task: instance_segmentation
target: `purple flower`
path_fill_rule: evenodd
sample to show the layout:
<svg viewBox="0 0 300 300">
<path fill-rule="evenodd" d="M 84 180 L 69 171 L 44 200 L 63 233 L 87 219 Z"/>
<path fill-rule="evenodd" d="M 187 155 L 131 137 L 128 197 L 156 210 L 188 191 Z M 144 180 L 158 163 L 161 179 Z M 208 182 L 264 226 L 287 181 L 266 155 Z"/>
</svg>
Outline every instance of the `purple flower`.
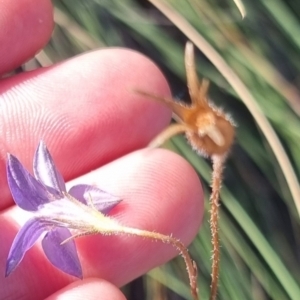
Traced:
<svg viewBox="0 0 300 300">
<path fill-rule="evenodd" d="M 66 273 L 77 277 L 82 278 L 82 271 L 77 252 L 74 238 L 83 235 L 94 233 L 101 233 L 108 234 L 120 229 L 120 225 L 115 221 L 105 215 L 117 204 L 122 200 L 107 193 L 96 187 L 88 185 L 75 185 L 67 193 L 63 177 L 56 168 L 52 158 L 45 144 L 41 140 L 35 154 L 33 166 L 34 172 L 34 177 L 24 168 L 17 158 L 10 154 L 8 155 L 7 168 L 7 177 L 10 190 L 16 204 L 23 209 L 33 213 L 33 217 L 25 223 L 16 236 L 14 240 L 8 256 L 6 268 L 6 277 L 16 268 L 23 258 L 27 250 L 31 248 L 40 236 L 42 239 L 42 247 L 46 256 L 52 264 Z"/>
</svg>

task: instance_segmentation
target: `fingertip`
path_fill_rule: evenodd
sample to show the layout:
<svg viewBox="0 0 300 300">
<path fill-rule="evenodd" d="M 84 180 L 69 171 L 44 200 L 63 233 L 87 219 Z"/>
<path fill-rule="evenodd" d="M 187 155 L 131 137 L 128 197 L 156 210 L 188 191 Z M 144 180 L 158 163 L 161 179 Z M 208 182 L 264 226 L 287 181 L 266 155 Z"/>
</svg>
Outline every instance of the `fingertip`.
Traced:
<svg viewBox="0 0 300 300">
<path fill-rule="evenodd" d="M 48 300 L 97 300 L 99 299 L 104 300 L 126 300 L 125 296 L 121 292 L 121 291 L 112 284 L 104 280 L 96 278 L 91 278 L 80 281 L 77 281 L 72 283 L 50 296 L 45 299 Z"/>
<path fill-rule="evenodd" d="M 1 43 L 0 52 L 0 74 L 12 70 L 20 65 L 33 56 L 47 43 L 51 35 L 53 28 L 53 8 L 50 0 L 24 0 L 20 1 L 2 0 L 0 3 L 0 39 Z"/>
</svg>

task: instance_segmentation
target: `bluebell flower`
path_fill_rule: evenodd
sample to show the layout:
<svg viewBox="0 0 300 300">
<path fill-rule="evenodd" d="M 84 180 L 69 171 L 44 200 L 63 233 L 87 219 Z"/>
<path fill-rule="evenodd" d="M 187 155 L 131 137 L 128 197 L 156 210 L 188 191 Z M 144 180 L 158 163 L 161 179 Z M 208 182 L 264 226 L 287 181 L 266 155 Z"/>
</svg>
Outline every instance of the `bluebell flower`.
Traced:
<svg viewBox="0 0 300 300">
<path fill-rule="evenodd" d="M 6 268 L 6 277 L 19 265 L 27 250 L 31 248 L 40 237 L 42 238 L 42 247 L 46 256 L 52 264 L 66 273 L 82 279 L 82 271 L 75 244 L 74 238 L 83 235 L 95 233 L 109 234 L 116 231 L 120 231 L 120 225 L 115 221 L 106 215 L 113 207 L 121 201 L 120 199 L 107 193 L 96 187 L 88 185 L 75 185 L 67 192 L 64 180 L 62 176 L 55 166 L 54 162 L 44 142 L 41 141 L 35 153 L 33 166 L 34 176 L 29 173 L 15 156 L 8 154 L 7 169 L 7 176 L 9 187 L 15 202 L 20 208 L 33 213 L 33 217 L 27 221 L 15 237 L 8 256 Z"/>
</svg>

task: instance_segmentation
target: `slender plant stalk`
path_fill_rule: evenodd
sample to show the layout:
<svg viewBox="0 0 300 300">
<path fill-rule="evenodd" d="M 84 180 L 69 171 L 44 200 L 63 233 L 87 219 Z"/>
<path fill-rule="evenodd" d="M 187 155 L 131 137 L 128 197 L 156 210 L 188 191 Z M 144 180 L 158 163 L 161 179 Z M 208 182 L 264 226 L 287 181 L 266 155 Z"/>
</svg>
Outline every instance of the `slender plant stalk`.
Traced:
<svg viewBox="0 0 300 300">
<path fill-rule="evenodd" d="M 210 224 L 211 230 L 212 248 L 213 246 L 212 253 L 212 260 L 211 283 L 211 289 L 210 300 L 215 300 L 217 295 L 219 272 L 220 251 L 219 242 L 219 236 L 218 231 L 219 227 L 218 223 L 219 215 L 219 200 L 222 181 L 222 177 L 224 162 L 226 158 L 226 154 L 222 156 L 213 156 L 212 159 L 213 164 L 212 181 L 212 190 L 210 198 L 210 206 L 211 204 L 210 213 Z"/>
<path fill-rule="evenodd" d="M 191 258 L 185 245 L 179 240 L 170 236 L 165 235 L 158 233 L 134 228 L 126 227 L 122 227 L 121 231 L 112 232 L 112 234 L 126 234 L 138 236 L 155 240 L 159 240 L 165 243 L 173 245 L 180 253 L 184 260 L 186 265 L 189 278 L 191 293 L 194 300 L 199 300 L 198 296 L 197 277 L 197 269 L 196 264 Z"/>
<path fill-rule="evenodd" d="M 155 148 L 163 144 L 163 142 L 180 133 L 183 133 L 189 131 L 189 127 L 184 124 L 180 124 L 176 123 L 177 124 L 173 124 L 168 127 L 168 130 L 163 131 L 163 132 L 156 137 L 148 146 L 148 147 L 153 148 Z"/>
</svg>

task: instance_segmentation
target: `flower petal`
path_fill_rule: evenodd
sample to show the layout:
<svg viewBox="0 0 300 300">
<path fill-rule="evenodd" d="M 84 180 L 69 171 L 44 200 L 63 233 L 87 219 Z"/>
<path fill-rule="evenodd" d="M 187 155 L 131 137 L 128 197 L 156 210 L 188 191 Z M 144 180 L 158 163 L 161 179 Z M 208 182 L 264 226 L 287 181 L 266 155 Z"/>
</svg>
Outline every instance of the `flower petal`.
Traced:
<svg viewBox="0 0 300 300">
<path fill-rule="evenodd" d="M 110 210 L 116 205 L 123 200 L 106 192 L 96 187 L 84 184 L 80 184 L 74 186 L 70 189 L 68 193 L 78 200 L 87 205 L 91 206 L 91 205 L 95 207 L 98 211 L 100 211 L 105 214 L 109 213 Z"/>
<path fill-rule="evenodd" d="M 51 155 L 43 141 L 40 142 L 34 156 L 33 168 L 35 177 L 41 182 L 48 187 L 51 192 L 55 194 L 60 196 L 62 195 L 62 191 L 66 192 L 65 183 L 61 174 L 57 169 L 55 165 Z"/>
<path fill-rule="evenodd" d="M 47 233 L 42 242 L 43 249 L 47 257 L 52 264 L 64 272 L 71 275 L 82 279 L 83 276 L 81 267 L 80 262 L 78 257 L 75 243 L 73 239 L 69 241 L 64 244 L 60 244 L 72 236 L 69 230 L 65 228 L 60 228 L 58 227 L 53 230 Z"/>
<path fill-rule="evenodd" d="M 26 251 L 30 249 L 41 235 L 41 234 L 47 230 L 50 223 L 34 218 L 26 222 L 24 226 L 20 230 L 16 236 L 11 247 L 8 257 L 6 267 L 6 271 L 5 276 L 8 276 L 20 263 L 24 256 Z"/>
<path fill-rule="evenodd" d="M 51 196 L 45 187 L 38 181 L 25 169 L 17 158 L 12 155 L 8 154 L 7 167 L 7 178 L 10 190 L 14 199 L 15 203 L 23 209 L 30 211 L 36 211 L 40 205 L 49 202 L 49 197 Z"/>
</svg>

